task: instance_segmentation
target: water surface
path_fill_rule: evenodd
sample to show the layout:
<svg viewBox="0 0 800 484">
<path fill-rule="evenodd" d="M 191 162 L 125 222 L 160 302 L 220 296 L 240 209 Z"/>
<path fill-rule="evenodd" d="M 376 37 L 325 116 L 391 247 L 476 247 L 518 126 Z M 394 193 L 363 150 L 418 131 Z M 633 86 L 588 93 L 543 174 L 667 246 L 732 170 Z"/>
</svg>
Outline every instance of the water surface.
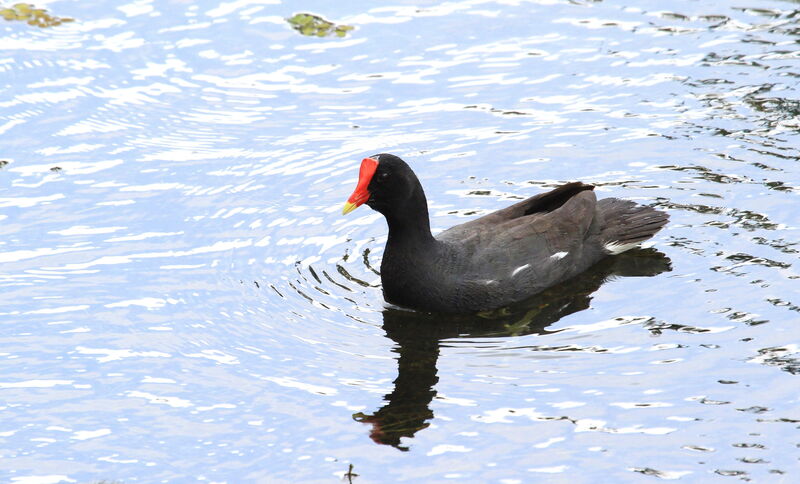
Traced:
<svg viewBox="0 0 800 484">
<path fill-rule="evenodd" d="M 0 20 L 0 169 L 0 408 L 0 480 L 13 483 L 120 482 L 645 482 L 663 479 L 691 482 L 796 482 L 800 473 L 799 231 L 800 127 L 798 3 L 785 1 L 739 3 L 575 1 L 338 2 L 220 1 L 195 2 L 138 0 L 127 4 L 63 1 L 36 4 L 52 15 L 76 20 L 46 27 Z M 598 195 L 630 199 L 667 210 L 672 220 L 648 249 L 606 261 L 585 276 L 508 310 L 466 318 L 443 318 L 384 307 L 377 270 L 387 233 L 381 216 L 364 208 L 342 218 L 340 208 L 354 186 L 360 158 L 378 152 L 394 152 L 411 163 L 425 186 L 437 231 L 567 181 L 595 183 Z M 298 13 L 311 13 L 352 29 L 329 37 L 304 36 L 285 20 Z"/>
</svg>

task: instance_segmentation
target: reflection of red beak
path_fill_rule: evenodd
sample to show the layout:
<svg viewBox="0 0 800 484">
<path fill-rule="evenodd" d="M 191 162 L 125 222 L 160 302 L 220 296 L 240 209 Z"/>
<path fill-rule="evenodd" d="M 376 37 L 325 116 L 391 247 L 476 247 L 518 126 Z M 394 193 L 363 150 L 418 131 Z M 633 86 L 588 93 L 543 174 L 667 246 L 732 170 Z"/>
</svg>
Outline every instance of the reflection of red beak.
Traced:
<svg viewBox="0 0 800 484">
<path fill-rule="evenodd" d="M 378 166 L 378 161 L 372 158 L 366 158 L 362 160 L 359 175 L 359 179 L 356 188 L 347 201 L 342 211 L 343 215 L 351 212 L 364 203 L 369 199 L 370 194 L 367 189 Z"/>
</svg>

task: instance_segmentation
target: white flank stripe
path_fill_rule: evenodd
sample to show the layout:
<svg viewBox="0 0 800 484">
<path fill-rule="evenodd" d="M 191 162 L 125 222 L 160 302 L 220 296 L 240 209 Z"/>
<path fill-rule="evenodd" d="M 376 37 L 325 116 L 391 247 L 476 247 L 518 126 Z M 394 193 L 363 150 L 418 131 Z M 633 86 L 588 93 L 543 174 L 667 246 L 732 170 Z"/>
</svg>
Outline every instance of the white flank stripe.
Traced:
<svg viewBox="0 0 800 484">
<path fill-rule="evenodd" d="M 525 264 L 525 265 L 518 267 L 511 273 L 511 277 L 513 277 L 519 273 L 519 272 L 524 270 L 529 267 L 530 267 L 530 264 Z"/>
<path fill-rule="evenodd" d="M 551 257 L 553 259 L 558 260 L 563 259 L 567 254 L 568 256 L 568 252 L 562 251 L 563 252 L 558 252 L 549 257 Z"/>
</svg>

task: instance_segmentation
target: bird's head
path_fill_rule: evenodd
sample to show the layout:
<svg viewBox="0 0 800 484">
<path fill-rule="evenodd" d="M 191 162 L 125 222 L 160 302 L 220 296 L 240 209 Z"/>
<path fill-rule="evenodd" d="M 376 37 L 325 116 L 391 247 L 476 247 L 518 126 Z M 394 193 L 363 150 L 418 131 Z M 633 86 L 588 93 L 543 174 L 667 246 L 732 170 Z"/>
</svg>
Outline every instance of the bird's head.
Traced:
<svg viewBox="0 0 800 484">
<path fill-rule="evenodd" d="M 412 197 L 420 185 L 416 176 L 408 165 L 400 158 L 394 155 L 382 153 L 374 155 L 362 160 L 357 186 L 345 205 L 342 214 L 350 213 L 365 202 L 372 209 L 384 214 L 393 208 L 403 206 L 406 200 Z"/>
</svg>

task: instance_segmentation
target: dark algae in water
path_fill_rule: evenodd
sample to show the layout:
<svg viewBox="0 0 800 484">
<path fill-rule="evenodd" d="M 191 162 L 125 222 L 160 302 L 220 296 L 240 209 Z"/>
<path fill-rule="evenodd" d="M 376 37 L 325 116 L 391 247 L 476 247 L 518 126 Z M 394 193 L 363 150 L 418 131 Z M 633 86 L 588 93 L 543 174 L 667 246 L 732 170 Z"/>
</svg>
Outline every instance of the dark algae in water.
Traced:
<svg viewBox="0 0 800 484">
<path fill-rule="evenodd" d="M 306 13 L 298 13 L 287 20 L 292 27 L 303 35 L 310 36 L 324 37 L 334 35 L 340 37 L 344 37 L 348 31 L 353 30 L 354 27 L 346 25 L 337 25 L 317 15 Z"/>
<path fill-rule="evenodd" d="M 50 15 L 45 9 L 39 8 L 35 8 L 32 4 L 22 3 L 17 3 L 10 7 L 4 7 L 0 8 L 0 14 L 5 20 L 10 21 L 17 20 L 26 22 L 30 25 L 44 28 L 57 26 L 67 22 L 73 22 L 74 19 L 66 17 L 58 17 Z"/>
</svg>

